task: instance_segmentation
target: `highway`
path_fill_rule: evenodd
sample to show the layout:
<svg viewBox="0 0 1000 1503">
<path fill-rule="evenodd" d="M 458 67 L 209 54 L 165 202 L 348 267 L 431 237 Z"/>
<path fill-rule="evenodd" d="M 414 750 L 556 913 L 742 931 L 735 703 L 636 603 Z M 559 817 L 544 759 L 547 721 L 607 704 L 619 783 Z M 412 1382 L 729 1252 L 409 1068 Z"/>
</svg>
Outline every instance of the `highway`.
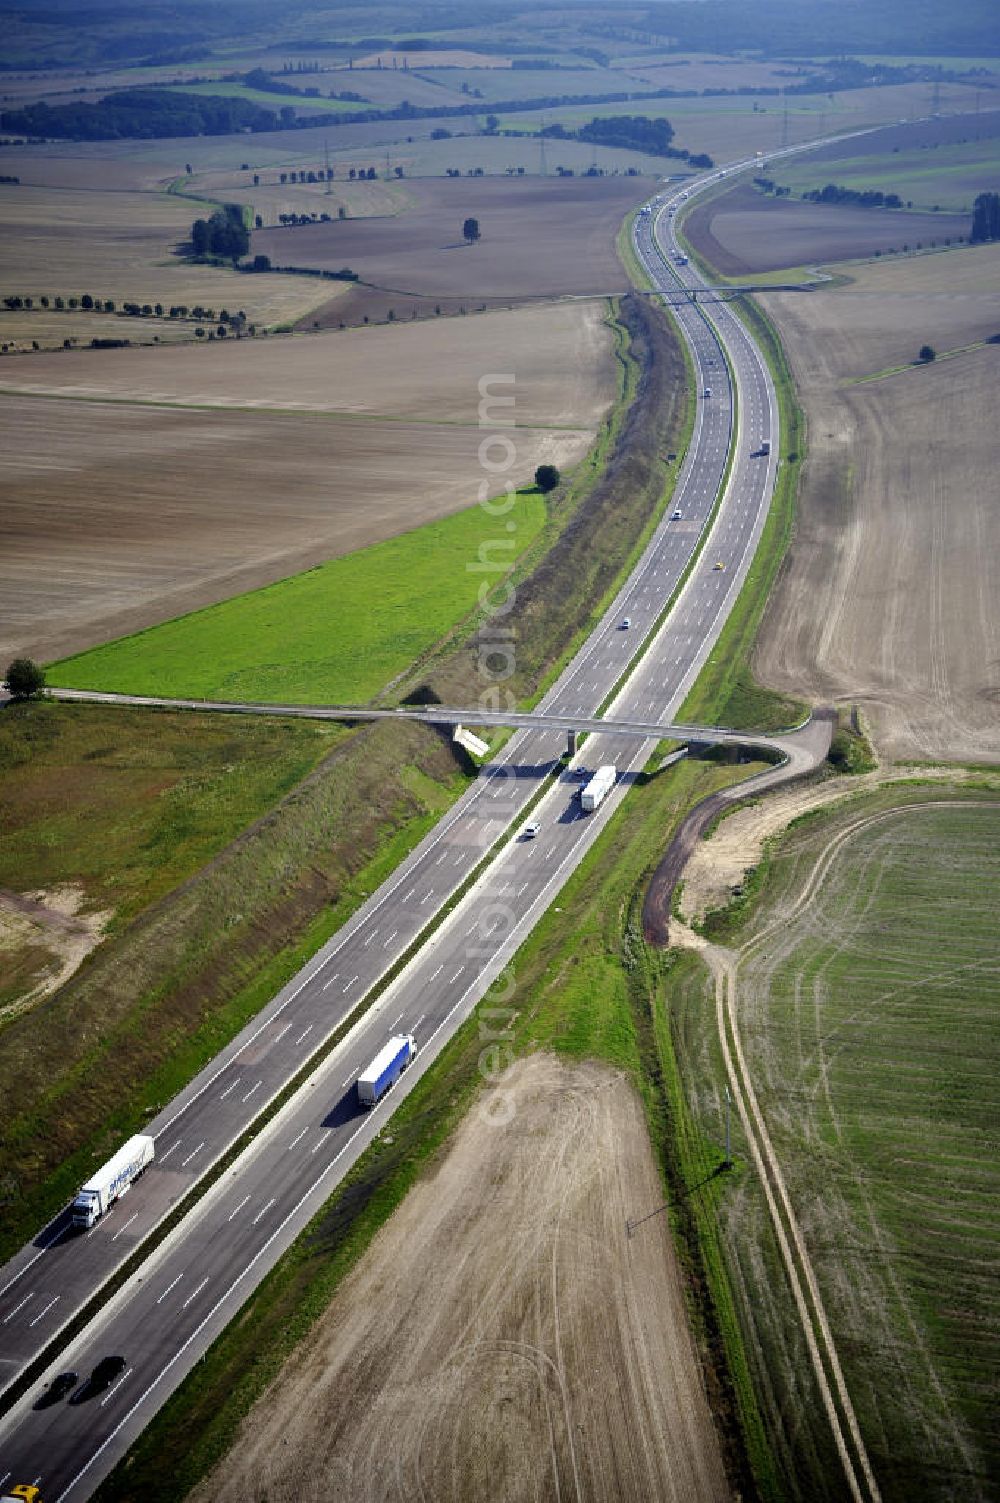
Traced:
<svg viewBox="0 0 1000 1503">
<path fill-rule="evenodd" d="M 84 1236 L 68 1235 L 60 1217 L 0 1272 L 0 1384 L 7 1385 L 300 1072 L 305 1081 L 45 1375 L 71 1367 L 83 1376 L 107 1353 L 123 1353 L 127 1370 L 105 1394 L 82 1403 L 33 1409 L 43 1377 L 0 1423 L 0 1484 L 38 1481 L 47 1503 L 87 1498 L 376 1135 L 399 1100 L 496 980 L 491 1007 L 518 1005 L 507 962 L 601 831 L 700 671 L 739 592 L 765 521 L 779 459 L 774 391 L 760 354 L 731 310 L 718 303 L 711 314 L 727 348 L 729 366 L 714 328 L 694 304 L 674 309 L 690 347 L 699 397 L 694 431 L 670 510 L 604 620 L 538 706 L 544 716 L 592 720 L 631 662 L 639 661 L 607 710 L 608 717 L 658 729 L 648 740 L 595 730 L 578 758 L 589 767 L 615 760 L 620 783 L 595 815 L 581 816 L 569 776 L 550 777 L 566 741 L 562 730 L 534 727 L 516 732 L 499 757 L 378 891 L 240 1035 L 144 1129 L 156 1137 L 157 1161 L 107 1218 Z M 414 1032 L 421 1052 L 401 1086 L 370 1114 L 357 1108 L 352 1083 L 390 1033 Z M 397 964 L 447 901 L 483 867 L 453 910 L 317 1068 L 308 1072 L 309 1061 Z M 687 285 L 699 285 L 691 268 L 670 269 L 654 246 L 655 224 L 670 248 L 669 205 L 638 220 L 636 248 L 655 280 L 667 285 L 682 271 Z M 735 439 L 731 471 L 709 540 L 667 620 L 638 655 L 674 592 L 709 521 L 726 469 L 731 437 Z M 508 837 L 508 827 L 537 795 L 538 839 Z"/>
</svg>

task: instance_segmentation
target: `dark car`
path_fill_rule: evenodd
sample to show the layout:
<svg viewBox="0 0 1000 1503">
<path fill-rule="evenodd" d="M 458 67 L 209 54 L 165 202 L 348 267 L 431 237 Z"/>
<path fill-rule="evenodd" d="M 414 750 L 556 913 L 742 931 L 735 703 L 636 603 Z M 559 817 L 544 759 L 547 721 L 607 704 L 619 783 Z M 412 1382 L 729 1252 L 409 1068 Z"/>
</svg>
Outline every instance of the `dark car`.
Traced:
<svg viewBox="0 0 1000 1503">
<path fill-rule="evenodd" d="M 78 1385 L 78 1374 L 72 1370 L 57 1375 L 41 1394 L 35 1405 L 37 1409 L 45 1408 L 60 1401 Z"/>
<path fill-rule="evenodd" d="M 126 1358 L 118 1355 L 113 1355 L 100 1359 L 84 1386 L 74 1395 L 73 1402 L 78 1403 L 93 1397 L 110 1386 L 127 1368 Z"/>
</svg>

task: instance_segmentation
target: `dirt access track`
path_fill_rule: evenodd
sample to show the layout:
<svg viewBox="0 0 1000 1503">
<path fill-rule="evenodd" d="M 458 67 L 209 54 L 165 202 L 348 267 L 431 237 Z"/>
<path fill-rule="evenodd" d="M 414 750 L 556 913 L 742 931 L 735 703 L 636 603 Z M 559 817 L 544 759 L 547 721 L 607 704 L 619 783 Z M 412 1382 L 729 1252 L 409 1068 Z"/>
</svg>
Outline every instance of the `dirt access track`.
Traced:
<svg viewBox="0 0 1000 1503">
<path fill-rule="evenodd" d="M 366 283 L 380 289 L 425 297 L 483 299 L 621 293 L 628 289 L 628 280 L 615 252 L 615 239 L 624 216 L 650 194 L 649 179 L 616 176 L 601 178 L 505 178 L 415 179 L 406 184 L 412 204 L 397 215 L 257 231 L 252 238 L 252 252 L 267 254 L 275 266 L 297 266 L 334 270 L 349 267 Z M 470 245 L 463 240 L 462 226 L 469 216 L 480 221 L 481 241 Z"/>
<path fill-rule="evenodd" d="M 444 1160 L 408 1195 L 284 1371 L 247 1418 L 229 1456 L 192 1496 L 199 1503 L 335 1503 L 339 1500 L 457 1503 L 489 1498 L 518 1503 L 578 1499 L 593 1503 L 706 1503 L 731 1497 L 688 1325 L 680 1272 L 664 1216 L 655 1216 L 627 1237 L 626 1220 L 657 1209 L 663 1198 L 640 1102 L 622 1076 L 594 1063 L 570 1065 L 544 1054 L 518 1062 L 502 1080 L 513 1112 L 505 1126 L 489 1125 L 474 1107 Z"/>
<path fill-rule="evenodd" d="M 889 760 L 1000 761 L 1000 563 L 996 542 L 996 392 L 1000 383 L 1000 344 L 975 344 L 1000 332 L 1000 245 L 986 245 L 857 268 L 849 285 L 809 292 L 761 295 L 762 304 L 777 324 L 808 419 L 809 453 L 802 484 L 796 537 L 768 606 L 754 657 L 757 677 L 780 692 L 862 705 L 881 754 Z M 939 352 L 933 365 L 912 364 L 925 340 Z"/>
</svg>

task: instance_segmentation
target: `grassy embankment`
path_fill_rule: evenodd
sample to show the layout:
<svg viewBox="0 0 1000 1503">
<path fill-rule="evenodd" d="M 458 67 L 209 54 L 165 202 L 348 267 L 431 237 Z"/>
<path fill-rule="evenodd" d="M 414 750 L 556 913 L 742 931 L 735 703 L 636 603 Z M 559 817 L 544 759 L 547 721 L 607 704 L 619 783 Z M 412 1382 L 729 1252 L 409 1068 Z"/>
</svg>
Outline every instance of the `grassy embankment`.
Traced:
<svg viewBox="0 0 1000 1503">
<path fill-rule="evenodd" d="M 982 768 L 963 786 L 933 782 L 888 786 L 797 822 L 759 868 L 749 900 L 713 925 L 736 949 L 787 909 L 831 840 L 866 819 L 845 841 L 808 906 L 742 961 L 739 976 L 741 1035 L 749 1069 L 808 1247 L 847 1382 L 884 1499 L 997 1497 L 1000 1451 L 992 1411 L 991 1382 L 1000 1358 L 996 1264 L 1000 1240 L 995 1144 L 997 1049 L 994 1015 L 995 951 L 992 897 L 999 876 L 1000 777 Z M 783 1297 L 769 1217 L 754 1178 L 722 1206 L 718 1237 L 740 1298 L 740 1321 L 786 1498 L 833 1500 L 843 1494 L 821 1409 L 802 1398 L 812 1386 L 810 1365 L 789 1299 Z M 703 970 L 693 956 L 677 966 L 674 1009 L 686 1107 L 702 1130 L 710 1129 L 718 1097 L 714 1012 Z"/>
<path fill-rule="evenodd" d="M 158 715 L 153 738 L 147 713 L 38 703 L 9 708 L 0 719 L 0 820 L 5 834 L 0 849 L 0 889 L 38 893 L 69 887 L 75 890 L 75 910 L 80 916 L 107 914 L 105 931 L 120 934 L 137 914 L 198 871 L 250 823 L 277 802 L 348 734 L 345 728 L 325 725 Z M 4 947 L 6 975 L 0 987 L 0 1008 L 25 994 L 50 971 L 52 956 L 40 942 L 35 975 L 23 972 L 13 941 Z"/>
<path fill-rule="evenodd" d="M 721 1415 L 731 1471 L 747 1487 L 747 1476 L 714 1311 L 702 1305 L 697 1249 L 683 1239 L 695 1203 L 712 1189 L 684 1179 L 667 1151 L 673 1111 L 664 1088 L 661 1057 L 662 997 L 658 960 L 642 943 L 639 910 L 643 878 L 660 854 L 663 837 L 692 802 L 747 771 L 690 761 L 639 786 L 561 893 L 558 910 L 550 910 L 515 958 L 513 1052 L 550 1048 L 577 1057 L 601 1057 L 627 1072 L 643 1098 L 671 1199 L 695 1302 L 695 1334 L 706 1361 L 713 1399 Z M 180 1497 L 225 1452 L 242 1417 L 328 1303 L 331 1294 L 463 1116 L 479 1087 L 478 1059 L 482 1045 L 477 1017 L 464 1024 L 430 1071 L 392 1114 L 392 1131 L 374 1145 L 131 1450 L 130 1457 L 98 1492 L 100 1500 L 165 1500 Z M 721 1136 L 713 1133 L 714 1173 L 722 1160 Z"/>
</svg>

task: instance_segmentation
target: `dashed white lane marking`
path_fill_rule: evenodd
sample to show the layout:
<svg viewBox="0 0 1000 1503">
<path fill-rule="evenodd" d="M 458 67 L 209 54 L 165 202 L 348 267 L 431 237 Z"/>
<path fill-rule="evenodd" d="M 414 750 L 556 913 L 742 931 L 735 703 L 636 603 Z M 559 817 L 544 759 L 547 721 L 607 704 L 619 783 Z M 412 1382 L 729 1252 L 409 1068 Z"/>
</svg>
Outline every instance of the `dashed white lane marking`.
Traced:
<svg viewBox="0 0 1000 1503">
<path fill-rule="evenodd" d="M 182 1309 L 186 1308 L 201 1292 L 206 1286 L 208 1282 L 207 1276 L 188 1297 L 183 1303 Z"/>
<path fill-rule="evenodd" d="M 170 1154 L 174 1152 L 176 1148 L 180 1146 L 181 1140 L 176 1140 L 160 1157 L 159 1162 L 162 1163 Z"/>
<path fill-rule="evenodd" d="M 301 1043 L 314 1026 L 311 1022 L 294 1042 L 297 1044 Z"/>
<path fill-rule="evenodd" d="M 230 1223 L 249 1201 L 251 1197 L 248 1193 L 244 1198 L 234 1209 L 228 1218 Z"/>
<path fill-rule="evenodd" d="M 115 1232 L 111 1240 L 114 1241 L 123 1234 L 135 1219 L 137 1219 L 138 1213 L 136 1212 Z"/>
<path fill-rule="evenodd" d="M 290 1151 L 298 1144 L 308 1131 L 308 1127 L 301 1130 L 288 1146 L 288 1151 Z"/>
<path fill-rule="evenodd" d="M 101 1407 L 104 1407 L 112 1398 L 131 1373 L 132 1369 L 129 1368 L 109 1391 L 105 1398 L 101 1402 Z"/>
<path fill-rule="evenodd" d="M 200 1151 L 205 1146 L 203 1141 L 193 1150 L 186 1158 L 182 1160 L 181 1167 L 185 1167 Z"/>
<path fill-rule="evenodd" d="M 161 1304 L 166 1297 L 183 1277 L 183 1273 L 181 1273 L 171 1282 L 156 1301 L 157 1305 Z"/>
<path fill-rule="evenodd" d="M 29 1322 L 29 1328 L 31 1328 L 41 1321 L 48 1312 L 59 1300 L 62 1297 L 58 1295 L 51 1299 L 47 1305 Z"/>
<path fill-rule="evenodd" d="M 237 1088 L 240 1083 L 240 1079 L 237 1079 L 228 1086 L 225 1091 L 220 1094 L 220 1099 L 224 1100 L 231 1092 Z"/>
<path fill-rule="evenodd" d="M 253 1219 L 251 1224 L 256 1225 L 262 1218 L 270 1208 L 276 1204 L 276 1199 L 272 1197 L 260 1210 Z"/>
<path fill-rule="evenodd" d="M 33 1292 L 27 1295 L 20 1303 L 11 1310 L 3 1322 L 4 1325 L 8 1324 L 27 1303 L 35 1297 Z"/>
</svg>

